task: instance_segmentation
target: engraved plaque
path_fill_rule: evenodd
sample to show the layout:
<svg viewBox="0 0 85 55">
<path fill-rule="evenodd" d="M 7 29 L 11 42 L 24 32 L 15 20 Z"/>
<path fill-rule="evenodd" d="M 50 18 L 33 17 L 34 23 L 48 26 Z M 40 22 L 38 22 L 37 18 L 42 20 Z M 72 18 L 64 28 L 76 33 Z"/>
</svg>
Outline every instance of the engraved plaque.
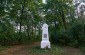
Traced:
<svg viewBox="0 0 85 55">
<path fill-rule="evenodd" d="M 44 34 L 44 38 L 47 38 L 47 34 Z"/>
</svg>

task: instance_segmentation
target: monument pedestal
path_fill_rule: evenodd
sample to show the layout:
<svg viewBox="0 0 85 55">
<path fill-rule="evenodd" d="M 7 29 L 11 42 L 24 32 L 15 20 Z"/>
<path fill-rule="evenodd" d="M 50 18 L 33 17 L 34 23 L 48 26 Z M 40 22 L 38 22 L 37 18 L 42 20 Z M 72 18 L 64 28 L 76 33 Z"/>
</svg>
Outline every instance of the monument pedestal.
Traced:
<svg viewBox="0 0 85 55">
<path fill-rule="evenodd" d="M 41 47 L 42 49 L 46 47 L 51 48 L 50 46 L 50 42 L 48 41 L 41 41 Z"/>
</svg>

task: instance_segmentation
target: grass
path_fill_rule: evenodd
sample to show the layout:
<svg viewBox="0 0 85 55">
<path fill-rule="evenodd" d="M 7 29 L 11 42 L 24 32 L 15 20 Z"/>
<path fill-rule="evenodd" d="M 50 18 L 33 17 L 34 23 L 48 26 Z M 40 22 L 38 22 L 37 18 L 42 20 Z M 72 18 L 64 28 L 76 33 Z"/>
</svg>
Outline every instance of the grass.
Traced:
<svg viewBox="0 0 85 55">
<path fill-rule="evenodd" d="M 0 44 L 0 51 L 7 49 L 7 47 L 5 46 L 1 46 Z"/>
<path fill-rule="evenodd" d="M 41 49 L 40 46 L 37 46 L 33 48 L 29 51 L 32 53 L 48 53 L 53 55 L 53 54 L 57 55 L 55 54 L 60 54 L 64 53 L 64 50 L 61 48 L 57 46 L 52 46 L 51 49 Z"/>
<path fill-rule="evenodd" d="M 80 47 L 80 49 L 85 55 L 85 47 Z"/>
</svg>

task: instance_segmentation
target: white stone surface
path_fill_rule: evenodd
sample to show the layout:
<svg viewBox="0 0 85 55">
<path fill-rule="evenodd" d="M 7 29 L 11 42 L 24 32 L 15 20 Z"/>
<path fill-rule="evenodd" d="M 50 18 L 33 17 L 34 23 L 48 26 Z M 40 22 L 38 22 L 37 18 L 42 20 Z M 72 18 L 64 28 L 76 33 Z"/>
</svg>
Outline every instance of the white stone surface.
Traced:
<svg viewBox="0 0 85 55">
<path fill-rule="evenodd" d="M 45 22 L 45 24 L 43 24 L 42 29 L 42 39 L 41 44 L 41 48 L 45 48 L 46 47 L 51 48 L 49 39 L 48 30 L 48 26 Z"/>
<path fill-rule="evenodd" d="M 41 47 L 42 49 L 47 47 L 50 48 L 51 48 L 50 43 L 50 41 L 41 41 Z"/>
</svg>

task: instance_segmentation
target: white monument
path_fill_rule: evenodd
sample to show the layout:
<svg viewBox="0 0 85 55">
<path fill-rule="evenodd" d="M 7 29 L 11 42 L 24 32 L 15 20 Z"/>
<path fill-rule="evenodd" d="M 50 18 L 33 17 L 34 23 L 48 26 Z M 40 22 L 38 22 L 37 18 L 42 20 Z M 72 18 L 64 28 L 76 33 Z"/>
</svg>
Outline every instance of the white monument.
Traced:
<svg viewBox="0 0 85 55">
<path fill-rule="evenodd" d="M 42 29 L 42 36 L 41 47 L 42 49 L 48 47 L 46 48 L 51 48 L 50 45 L 49 37 L 48 32 L 48 26 L 45 22 L 45 24 L 43 24 Z"/>
</svg>

